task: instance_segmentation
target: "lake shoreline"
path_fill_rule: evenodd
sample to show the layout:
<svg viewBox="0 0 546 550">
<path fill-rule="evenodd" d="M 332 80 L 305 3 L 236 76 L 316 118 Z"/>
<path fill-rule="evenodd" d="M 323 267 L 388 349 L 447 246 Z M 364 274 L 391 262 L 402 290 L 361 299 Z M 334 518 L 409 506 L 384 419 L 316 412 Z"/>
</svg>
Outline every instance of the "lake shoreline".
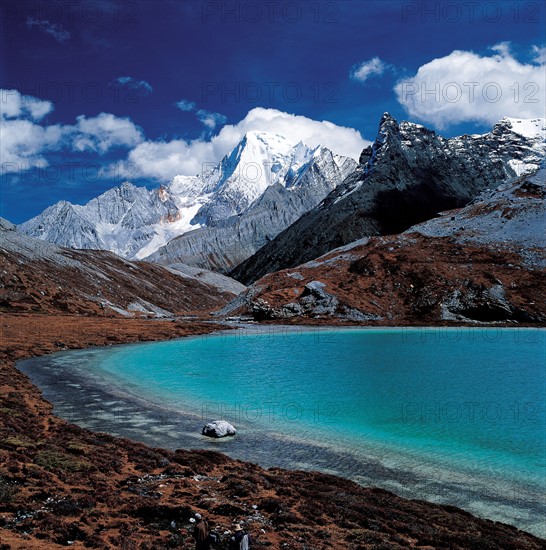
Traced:
<svg viewBox="0 0 546 550">
<path fill-rule="evenodd" d="M 112 348 L 96 348 L 92 350 L 63 352 L 47 357 L 18 362 L 16 366 L 38 386 L 47 400 L 54 405 L 54 414 L 85 429 L 106 433 L 118 437 L 126 437 L 147 445 L 173 450 L 183 448 L 188 450 L 203 449 L 223 452 L 234 459 L 252 462 L 264 468 L 277 467 L 310 471 L 316 470 L 352 480 L 365 487 L 377 487 L 394 492 L 403 498 L 419 498 L 446 505 L 455 505 L 480 517 L 508 523 L 542 537 L 544 532 L 533 518 L 542 517 L 546 510 L 541 498 L 542 489 L 506 471 L 493 477 L 445 460 L 440 462 L 414 448 L 386 448 L 369 439 L 360 446 L 360 452 L 344 441 L 338 443 L 307 433 L 300 421 L 296 423 L 299 428 L 290 432 L 271 422 L 256 433 L 255 422 L 232 411 L 231 417 L 216 412 L 211 404 L 196 403 L 187 397 L 173 404 L 159 394 L 144 394 L 142 388 L 134 387 L 120 374 L 120 378 L 94 367 L 96 359 Z M 327 327 L 238 325 L 236 330 L 221 330 L 206 335 L 185 337 L 179 340 L 217 338 L 238 339 L 253 335 L 269 347 L 277 337 L 287 344 L 299 343 L 298 337 L 312 335 L 315 344 L 322 340 L 331 341 L 337 336 L 364 331 L 375 334 L 392 333 L 408 342 L 412 340 L 421 341 L 421 332 L 405 332 L 395 327 L 340 327 L 341 332 L 333 332 Z M 225 419 L 235 424 L 239 433 L 235 438 L 217 440 L 200 436 L 200 429 L 207 421 Z M 472 329 L 469 340 L 513 337 L 513 329 L 506 327 L 499 332 L 494 328 Z M 442 335 L 450 338 L 462 336 L 456 329 L 440 330 Z M 438 335 L 430 326 L 425 335 L 430 338 Z M 123 346 L 127 351 L 137 345 L 139 349 L 143 344 L 128 344 Z"/>
<path fill-rule="evenodd" d="M 36 412 L 42 420 L 36 430 L 46 428 L 44 432 L 36 433 L 36 437 L 24 438 L 24 429 L 17 443 L 15 437 L 11 436 L 12 443 L 2 447 L 2 464 L 17 484 L 15 471 L 19 471 L 32 465 L 36 467 L 36 455 L 32 440 L 45 441 L 39 444 L 46 447 L 50 444 L 46 433 L 50 432 L 64 441 L 69 433 L 76 432 L 76 438 L 84 439 L 92 437 L 91 433 L 72 426 L 52 416 L 51 405 L 44 400 L 35 386 L 30 383 L 26 377 L 15 370 L 14 361 L 30 356 L 42 355 L 66 348 L 73 348 L 152 339 L 160 340 L 219 330 L 219 326 L 194 321 L 188 325 L 168 321 L 120 320 L 89 318 L 57 318 L 49 316 L 26 316 L 4 316 L 3 321 L 4 346 L 2 350 L 6 364 L 2 367 L 3 394 L 10 397 L 9 409 L 21 416 L 31 416 Z M 381 498 L 389 500 L 399 508 L 401 501 L 418 515 L 411 521 L 416 522 L 419 516 L 429 525 L 432 516 L 447 514 L 450 522 L 459 517 L 465 518 L 449 537 L 462 537 L 464 532 L 477 531 L 469 526 L 479 524 L 482 531 L 487 534 L 488 540 L 508 541 L 506 537 L 517 536 L 518 541 L 525 541 L 526 546 L 518 546 L 522 548 L 539 548 L 542 544 L 541 540 L 507 525 L 500 524 L 486 520 L 481 520 L 454 508 L 413 501 L 407 501 L 383 491 Z M 366 530 L 362 524 L 359 528 L 356 518 L 353 525 L 338 526 L 335 519 L 327 514 L 326 528 L 320 535 L 330 537 L 327 544 L 317 539 L 316 548 L 355 547 L 362 543 L 355 542 L 355 529 Z M 16 548 L 46 547 L 31 538 L 21 538 L 10 519 L 0 526 L 3 537 Z M 289 540 L 292 546 L 295 540 L 290 534 L 290 523 L 285 523 L 281 534 L 275 525 L 268 525 L 266 539 L 275 544 L 281 540 Z M 363 495 L 357 498 L 366 501 L 375 490 L 354 487 L 339 478 L 332 478 L 332 484 L 338 483 L 351 488 L 349 492 Z M 317 483 L 317 478 L 310 473 L 286 472 L 283 477 L 296 476 L 302 484 Z M 33 493 L 33 485 L 41 485 L 29 480 L 17 498 L 19 508 Z M 54 535 L 36 519 L 30 519 L 36 524 L 34 531 L 38 530 L 47 540 Z M 119 445 L 127 445 L 124 441 L 113 438 L 107 438 L 109 444 L 119 452 Z M 236 461 L 237 467 L 252 471 L 258 471 L 256 466 Z M 17 430 L 16 426 L 5 417 L 4 429 Z M 134 536 L 139 540 L 148 540 L 150 533 L 143 533 Z M 380 532 L 385 541 L 390 540 L 388 532 L 381 528 Z M 64 472 L 66 488 L 70 486 L 70 475 Z M 131 443 L 129 446 L 143 452 L 143 446 Z M 306 500 L 303 492 L 296 500 L 300 504 Z M 110 505 L 107 509 L 111 512 L 117 508 Z M 306 521 L 310 525 L 313 521 L 310 515 Z M 82 483 L 81 476 L 76 475 L 78 483 Z M 222 458 L 217 460 L 227 460 L 228 465 L 234 461 Z M 56 429 L 47 428 L 48 424 L 53 425 Z M 172 453 L 165 451 L 167 456 L 172 457 Z M 298 513 L 302 521 L 301 511 L 298 507 Z M 399 532 L 398 537 L 408 536 Z M 148 468 L 155 472 L 159 468 L 154 468 Z M 206 514 L 211 512 L 201 508 Z M 279 511 L 268 514 L 274 516 Z M 308 541 L 312 534 L 307 534 Z M 347 539 L 348 535 L 354 539 Z M 35 543 L 43 546 L 34 546 Z M 439 531 L 437 537 L 441 536 Z"/>
</svg>

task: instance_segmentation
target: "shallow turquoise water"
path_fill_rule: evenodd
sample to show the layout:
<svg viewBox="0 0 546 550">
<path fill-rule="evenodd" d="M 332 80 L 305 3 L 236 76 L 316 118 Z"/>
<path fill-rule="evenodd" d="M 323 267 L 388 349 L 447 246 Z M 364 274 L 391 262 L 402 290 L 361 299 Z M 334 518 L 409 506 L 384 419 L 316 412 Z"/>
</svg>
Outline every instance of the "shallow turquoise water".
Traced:
<svg viewBox="0 0 546 550">
<path fill-rule="evenodd" d="M 238 435 L 218 450 L 271 465 L 322 469 L 393 489 L 402 494 L 457 504 L 488 517 L 500 518 L 542 535 L 540 512 L 544 513 L 546 458 L 546 417 L 544 399 L 546 392 L 546 331 L 533 329 L 416 329 L 357 329 L 257 332 L 240 331 L 160 343 L 140 344 L 59 355 L 57 361 L 157 404 L 194 417 L 196 430 L 206 421 L 224 417 L 239 429 Z M 203 439 L 193 435 L 179 446 L 205 446 Z M 390 480 L 389 471 L 406 473 Z M 301 445 L 309 445 L 310 452 L 301 452 Z"/>
<path fill-rule="evenodd" d="M 482 329 L 454 329 L 362 330 L 346 329 L 341 331 L 250 334 L 226 334 L 176 341 L 115 348 L 97 357 L 95 367 L 128 383 L 135 389 L 179 407 L 197 406 L 206 418 L 223 417 L 235 424 L 249 424 L 256 429 L 284 431 L 321 439 L 327 437 L 329 442 L 352 446 L 371 441 L 399 447 L 471 465 L 482 462 L 484 468 L 517 469 L 526 477 L 544 476 L 546 427 L 544 410 L 545 382 L 545 331 Z"/>
</svg>

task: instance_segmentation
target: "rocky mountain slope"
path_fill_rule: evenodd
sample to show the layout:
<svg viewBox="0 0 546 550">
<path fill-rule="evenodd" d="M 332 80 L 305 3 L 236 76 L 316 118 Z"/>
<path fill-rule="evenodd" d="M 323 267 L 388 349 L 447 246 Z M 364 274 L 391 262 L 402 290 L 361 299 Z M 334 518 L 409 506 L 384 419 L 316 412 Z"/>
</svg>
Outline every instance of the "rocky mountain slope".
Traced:
<svg viewBox="0 0 546 550">
<path fill-rule="evenodd" d="M 230 216 L 226 219 L 221 217 L 218 211 L 218 202 L 211 203 L 211 208 L 205 210 L 209 215 L 211 210 L 215 217 L 206 220 L 207 226 L 185 234 L 173 240 L 145 259 L 167 265 L 180 261 L 194 265 L 225 272 L 238 265 L 253 254 L 306 212 L 315 206 L 357 166 L 352 159 L 336 157 L 326 148 L 316 148 L 301 170 L 293 172 L 290 178 L 267 186 L 261 195 L 242 214 Z"/>
<path fill-rule="evenodd" d="M 143 259 L 178 236 L 193 230 L 192 237 L 164 250 L 154 259 L 166 263 L 181 262 L 201 267 L 230 268 L 246 258 L 322 199 L 353 170 L 357 163 L 351 159 L 341 157 L 322 147 L 312 149 L 300 143 L 295 146 L 279 135 L 260 132 L 249 132 L 234 150 L 215 166 L 204 168 L 200 176 L 177 176 L 169 184 L 150 191 L 127 182 L 104 193 L 83 206 L 61 201 L 19 227 L 25 234 L 69 248 L 109 250 L 127 259 Z"/>
<path fill-rule="evenodd" d="M 223 305 L 244 287 L 234 281 L 217 274 L 207 275 L 202 269 L 184 273 L 143 262 L 129 262 L 107 251 L 69 250 L 28 236 L 16 230 L 15 226 L 0 218 L 0 310 L 4 312 L 24 311 L 29 312 L 67 313 L 159 317 L 179 313 L 185 313 L 216 308 Z"/>
<path fill-rule="evenodd" d="M 496 124 L 492 131 L 483 135 L 466 135 L 447 140 L 420 125 L 407 122 L 398 123 L 386 113 L 381 120 L 378 136 L 373 145 L 363 151 L 357 169 L 316 207 L 308 212 L 255 254 L 232 271 L 231 275 L 247 285 L 270 272 L 298 265 L 365 236 L 394 234 L 405 230 L 412 225 L 427 220 L 441 211 L 463 206 L 485 189 L 513 179 L 538 167 L 546 155 L 546 121 L 542 119 L 520 121 L 506 118 Z"/>
<path fill-rule="evenodd" d="M 546 168 L 502 185 L 493 191 L 487 190 L 463 209 L 445 212 L 439 217 L 412 227 L 401 235 L 365 238 L 337 249 L 295 268 L 269 274 L 258 281 L 221 311 L 224 316 L 239 313 L 251 314 L 257 319 L 283 319 L 318 318 L 392 325 L 491 322 L 546 323 L 546 250 L 544 240 L 546 221 Z"/>
</svg>

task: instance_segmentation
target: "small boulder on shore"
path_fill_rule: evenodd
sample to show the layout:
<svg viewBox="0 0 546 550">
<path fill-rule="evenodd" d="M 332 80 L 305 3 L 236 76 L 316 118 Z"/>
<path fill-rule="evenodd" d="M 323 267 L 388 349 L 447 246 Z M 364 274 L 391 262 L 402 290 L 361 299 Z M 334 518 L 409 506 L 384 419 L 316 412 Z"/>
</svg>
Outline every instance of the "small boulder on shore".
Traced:
<svg viewBox="0 0 546 550">
<path fill-rule="evenodd" d="M 236 431 L 235 427 L 228 422 L 223 420 L 218 420 L 209 423 L 204 426 L 201 433 L 206 436 L 211 437 L 218 438 L 235 435 Z"/>
</svg>

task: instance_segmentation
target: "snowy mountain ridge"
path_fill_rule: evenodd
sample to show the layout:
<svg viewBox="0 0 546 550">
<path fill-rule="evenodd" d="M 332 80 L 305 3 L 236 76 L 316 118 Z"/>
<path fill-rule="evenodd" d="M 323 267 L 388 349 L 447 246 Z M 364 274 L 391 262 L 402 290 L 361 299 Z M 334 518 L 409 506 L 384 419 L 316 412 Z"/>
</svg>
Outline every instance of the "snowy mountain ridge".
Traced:
<svg viewBox="0 0 546 550">
<path fill-rule="evenodd" d="M 302 264 L 334 249 L 367 236 L 396 234 L 435 216 L 440 212 L 464 206 L 486 189 L 495 187 L 537 170 L 546 157 L 546 119 L 529 120 L 505 118 L 496 123 L 490 132 L 478 135 L 468 135 L 446 138 L 421 125 L 404 121 L 399 123 L 386 112 L 381 119 L 376 140 L 362 151 L 357 168 L 343 183 L 335 188 L 316 206 L 231 272 L 233 277 L 248 285 L 268 273 Z"/>
<path fill-rule="evenodd" d="M 303 180 L 312 185 L 303 175 L 313 172 L 313 167 L 325 157 L 338 169 L 343 166 L 343 178 L 357 164 L 350 159 L 332 154 L 328 149 L 321 147 L 310 148 L 301 142 L 295 145 L 280 135 L 254 131 L 246 134 L 234 150 L 213 167 L 204 169 L 202 174 L 197 176 L 177 176 L 168 184 L 152 190 L 136 186 L 128 182 L 107 191 L 84 205 L 76 205 L 62 200 L 20 226 L 21 231 L 31 236 L 70 248 L 109 250 L 128 259 L 143 259 L 176 237 L 193 230 L 218 224 L 231 217 L 240 215 L 259 199 L 270 186 L 278 185 L 298 193 Z"/>
<path fill-rule="evenodd" d="M 225 186 L 221 190 L 224 196 L 202 209 L 210 216 L 206 222 L 207 226 L 184 234 L 174 239 L 145 259 L 165 265 L 175 265 L 181 262 L 205 269 L 226 272 L 245 260 L 316 205 L 330 192 L 355 170 L 356 162 L 349 158 L 337 156 L 322 146 L 309 151 L 301 142 L 296 146 L 292 163 L 281 164 L 280 170 L 274 174 L 275 183 L 266 186 L 261 194 L 242 214 L 234 215 L 224 212 L 224 218 L 218 215 L 218 208 L 225 208 Z M 272 164 L 275 171 L 279 165 Z"/>
<path fill-rule="evenodd" d="M 484 191 L 465 207 L 459 210 L 443 212 L 437 217 L 417 225 L 407 230 L 404 234 L 419 233 L 428 237 L 451 237 L 457 242 L 463 244 L 471 243 L 485 246 L 500 245 L 520 252 L 534 250 L 543 250 L 541 263 L 544 268 L 544 230 L 546 223 L 546 165 L 534 173 L 501 185 L 495 189 Z"/>
<path fill-rule="evenodd" d="M 524 137 L 532 139 L 537 138 L 546 139 L 546 119 L 542 118 L 530 119 L 518 119 L 507 117 L 505 117 L 498 123 L 511 128 L 511 131 Z"/>
</svg>

